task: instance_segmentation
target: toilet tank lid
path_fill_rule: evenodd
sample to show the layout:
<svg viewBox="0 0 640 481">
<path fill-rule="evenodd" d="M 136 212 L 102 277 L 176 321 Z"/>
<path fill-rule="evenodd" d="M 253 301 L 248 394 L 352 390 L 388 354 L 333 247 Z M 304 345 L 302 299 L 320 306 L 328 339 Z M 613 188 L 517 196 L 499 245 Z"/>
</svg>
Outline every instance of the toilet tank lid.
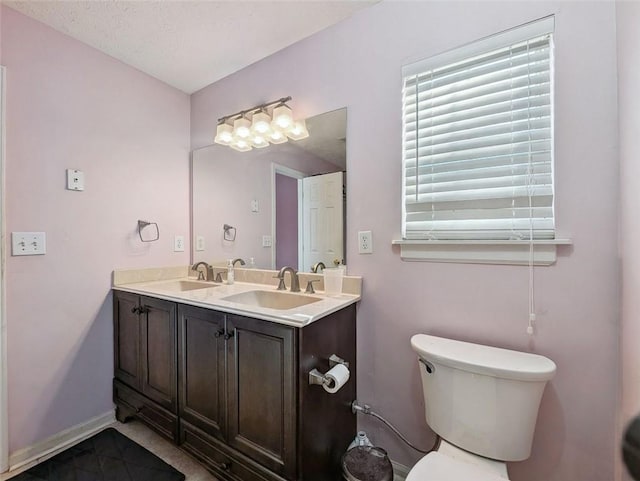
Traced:
<svg viewBox="0 0 640 481">
<path fill-rule="evenodd" d="M 454 340 L 423 334 L 416 334 L 411 339 L 411 346 L 422 359 L 467 371 L 500 378 L 527 381 L 547 381 L 553 378 L 556 370 L 556 365 L 552 360 L 540 355 Z"/>
</svg>

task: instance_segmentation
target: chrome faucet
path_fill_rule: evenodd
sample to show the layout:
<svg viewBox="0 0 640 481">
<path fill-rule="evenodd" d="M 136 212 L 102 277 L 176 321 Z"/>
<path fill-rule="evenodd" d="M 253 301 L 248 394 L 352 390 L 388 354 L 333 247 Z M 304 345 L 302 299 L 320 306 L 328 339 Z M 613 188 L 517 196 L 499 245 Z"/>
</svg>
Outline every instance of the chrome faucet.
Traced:
<svg viewBox="0 0 640 481">
<path fill-rule="evenodd" d="M 280 279 L 278 290 L 286 290 L 286 286 L 284 280 L 284 276 L 287 271 L 290 273 L 291 278 L 291 282 L 290 291 L 293 292 L 300 292 L 299 281 L 298 274 L 296 270 L 288 266 L 284 266 L 286 267 L 281 268 L 276 278 Z"/>
<path fill-rule="evenodd" d="M 311 267 L 311 272 L 314 273 L 318 273 L 318 269 L 322 268 L 323 271 L 326 267 L 325 264 L 321 261 L 316 263 Z"/>
<path fill-rule="evenodd" d="M 243 266 L 245 265 L 245 261 L 241 258 L 237 258 L 232 261 L 232 264 L 235 268 L 236 263 L 241 263 L 239 264 Z"/>
<path fill-rule="evenodd" d="M 203 261 L 200 261 L 192 266 L 192 270 L 196 271 L 198 274 L 198 280 L 205 280 L 209 281 L 213 280 L 213 270 L 212 266 L 207 263 Z M 201 266 L 205 266 L 206 273 L 198 269 Z"/>
</svg>

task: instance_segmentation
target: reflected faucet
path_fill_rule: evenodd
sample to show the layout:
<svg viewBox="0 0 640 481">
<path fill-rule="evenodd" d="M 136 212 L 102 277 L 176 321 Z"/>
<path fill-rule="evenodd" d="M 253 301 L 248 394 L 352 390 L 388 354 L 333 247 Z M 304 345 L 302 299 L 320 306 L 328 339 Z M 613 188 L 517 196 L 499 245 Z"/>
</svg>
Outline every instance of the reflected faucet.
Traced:
<svg viewBox="0 0 640 481">
<path fill-rule="evenodd" d="M 325 264 L 321 261 L 316 263 L 311 267 L 311 272 L 314 273 L 318 273 L 318 271 L 321 267 L 323 271 L 326 267 Z"/>
<path fill-rule="evenodd" d="M 241 263 L 239 264 L 243 266 L 245 265 L 245 261 L 241 258 L 237 258 L 232 261 L 232 264 L 235 268 L 236 263 Z"/>
<path fill-rule="evenodd" d="M 281 268 L 277 276 L 276 276 L 280 281 L 278 286 L 278 290 L 286 290 L 286 286 L 284 280 L 285 273 L 288 271 L 291 277 L 291 281 L 290 292 L 300 292 L 299 281 L 298 274 L 296 270 L 288 266 L 284 266 L 286 267 Z"/>
<path fill-rule="evenodd" d="M 213 270 L 212 266 L 207 263 L 203 261 L 200 261 L 192 266 L 192 270 L 196 271 L 198 274 L 198 280 L 205 280 L 209 281 L 213 280 Z M 206 273 L 198 269 L 201 266 L 205 266 Z"/>
</svg>

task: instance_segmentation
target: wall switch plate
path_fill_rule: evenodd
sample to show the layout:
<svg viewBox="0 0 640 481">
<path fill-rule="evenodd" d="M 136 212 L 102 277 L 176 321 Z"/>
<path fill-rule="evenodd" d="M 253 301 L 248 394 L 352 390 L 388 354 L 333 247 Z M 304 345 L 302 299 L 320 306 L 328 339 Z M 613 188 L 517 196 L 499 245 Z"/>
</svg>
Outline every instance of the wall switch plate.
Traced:
<svg viewBox="0 0 640 481">
<path fill-rule="evenodd" d="M 272 236 L 270 235 L 263 235 L 262 238 L 262 246 L 265 247 L 272 247 Z"/>
<path fill-rule="evenodd" d="M 205 240 L 204 236 L 196 236 L 196 243 L 195 250 L 198 251 L 204 251 L 205 249 Z"/>
<path fill-rule="evenodd" d="M 174 236 L 174 252 L 184 252 L 185 248 L 184 241 L 184 236 L 179 235 L 175 235 L 177 236 Z"/>
<path fill-rule="evenodd" d="M 358 231 L 358 250 L 360 254 L 369 254 L 373 253 L 372 235 L 372 231 Z"/>
<path fill-rule="evenodd" d="M 251 201 L 251 212 L 255 213 L 259 212 L 259 205 L 257 200 L 255 199 Z"/>
<path fill-rule="evenodd" d="M 44 232 L 12 232 L 12 256 L 38 255 L 44 255 L 46 252 L 46 237 Z"/>
<path fill-rule="evenodd" d="M 82 171 L 73 169 L 66 169 L 67 177 L 67 190 L 82 191 L 84 190 L 84 174 Z"/>
</svg>

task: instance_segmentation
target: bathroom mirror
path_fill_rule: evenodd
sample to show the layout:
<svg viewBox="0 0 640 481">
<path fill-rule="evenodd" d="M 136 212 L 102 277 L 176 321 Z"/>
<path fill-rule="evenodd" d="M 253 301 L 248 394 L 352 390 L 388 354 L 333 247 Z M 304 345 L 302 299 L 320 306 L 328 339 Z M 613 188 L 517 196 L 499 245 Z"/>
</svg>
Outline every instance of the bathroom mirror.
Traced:
<svg viewBox="0 0 640 481">
<path fill-rule="evenodd" d="M 306 119 L 309 138 L 245 152 L 238 152 L 228 147 L 215 144 L 192 151 L 192 262 L 204 261 L 219 264 L 233 258 L 242 258 L 248 263 L 252 257 L 257 268 L 278 269 L 286 265 L 309 272 L 314 264 L 320 261 L 330 268 L 336 262 L 345 262 L 346 188 L 346 107 Z"/>
</svg>

